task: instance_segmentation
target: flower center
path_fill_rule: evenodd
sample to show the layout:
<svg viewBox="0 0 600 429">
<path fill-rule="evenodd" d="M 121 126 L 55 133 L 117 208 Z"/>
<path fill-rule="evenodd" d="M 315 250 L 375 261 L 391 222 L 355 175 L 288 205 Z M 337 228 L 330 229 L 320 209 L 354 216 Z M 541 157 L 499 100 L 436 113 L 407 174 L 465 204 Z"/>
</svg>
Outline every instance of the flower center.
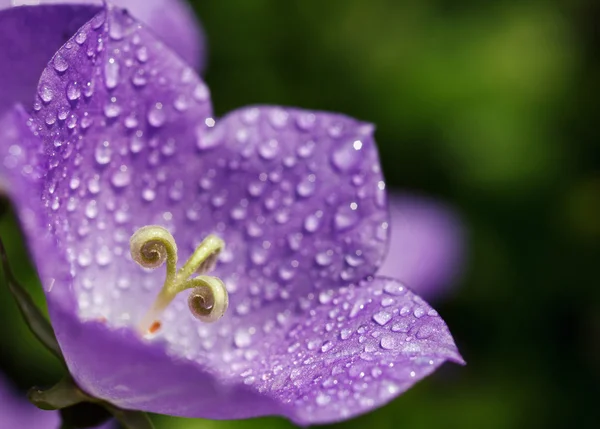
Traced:
<svg viewBox="0 0 600 429">
<path fill-rule="evenodd" d="M 163 227 L 154 225 L 141 227 L 132 236 L 130 240 L 130 249 L 132 257 L 136 263 L 143 267 L 153 269 L 160 267 L 166 262 L 166 277 L 164 283 L 153 304 L 141 320 L 138 326 L 139 332 L 143 335 L 156 332 L 161 327 L 160 317 L 163 312 L 173 300 L 177 294 L 188 289 L 193 289 L 188 299 L 189 308 L 194 317 L 204 322 L 211 323 L 222 317 L 227 309 L 228 305 L 228 294 L 223 282 L 219 278 L 203 275 L 214 268 L 219 254 L 224 247 L 224 241 L 213 235 L 206 237 L 198 246 L 193 253 L 181 268 L 177 271 L 177 247 L 173 236 Z M 196 277 L 190 278 L 195 273 Z"/>
</svg>

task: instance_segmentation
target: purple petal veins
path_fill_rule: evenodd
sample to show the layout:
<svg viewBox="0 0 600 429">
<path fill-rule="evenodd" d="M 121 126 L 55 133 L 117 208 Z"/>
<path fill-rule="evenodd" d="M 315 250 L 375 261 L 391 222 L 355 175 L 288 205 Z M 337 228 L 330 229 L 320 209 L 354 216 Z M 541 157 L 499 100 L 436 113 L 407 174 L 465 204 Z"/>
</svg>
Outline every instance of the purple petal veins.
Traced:
<svg viewBox="0 0 600 429">
<path fill-rule="evenodd" d="M 0 141 L 3 178 L 21 216 L 45 288 L 53 325 L 73 376 L 85 391 L 123 407 L 181 416 L 232 419 L 279 413 L 301 424 L 337 421 L 365 412 L 391 400 L 447 360 L 462 362 L 446 324 L 429 305 L 395 280 L 372 277 L 384 257 L 389 227 L 386 198 L 372 126 L 342 115 L 289 108 L 262 106 L 239 109 L 218 120 L 213 119 L 208 88 L 182 60 L 125 12 L 110 7 L 90 20 L 56 55 L 42 74 L 32 117 L 24 122 L 18 110 L 7 116 Z M 206 235 L 216 234 L 227 243 L 213 274 L 224 280 L 230 295 L 230 309 L 224 318 L 212 325 L 201 324 L 188 312 L 185 297 L 177 297 L 164 314 L 163 325 L 152 340 L 142 339 L 131 329 L 151 304 L 163 278 L 136 266 L 127 254 L 129 236 L 143 225 L 162 225 L 173 234 L 181 251 L 191 252 Z M 81 89 L 78 97 L 71 96 L 74 85 Z M 116 26 L 120 37 L 110 36 Z"/>
</svg>

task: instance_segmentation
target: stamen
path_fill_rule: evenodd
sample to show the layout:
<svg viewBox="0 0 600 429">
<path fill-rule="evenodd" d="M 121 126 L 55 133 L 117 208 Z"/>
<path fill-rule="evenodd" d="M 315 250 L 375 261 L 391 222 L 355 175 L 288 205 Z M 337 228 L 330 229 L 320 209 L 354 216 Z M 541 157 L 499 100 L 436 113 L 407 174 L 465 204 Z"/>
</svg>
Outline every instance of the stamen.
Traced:
<svg viewBox="0 0 600 429">
<path fill-rule="evenodd" d="M 187 289 L 194 289 L 187 300 L 190 310 L 195 317 L 204 322 L 209 323 L 216 321 L 223 316 L 228 306 L 228 295 L 224 284 L 219 278 L 201 275 L 190 279 L 193 274 L 203 274 L 213 269 L 217 261 L 219 254 L 224 247 L 224 241 L 213 235 L 209 235 L 197 248 L 181 269 L 177 272 L 177 248 L 174 238 L 165 228 L 158 226 L 144 226 L 134 233 L 130 240 L 130 247 L 132 258 L 141 266 L 152 269 L 160 267 L 163 263 L 167 262 L 167 275 L 163 286 L 152 306 L 142 319 L 138 327 L 142 335 L 156 333 L 161 326 L 160 317 L 162 313 L 179 293 Z"/>
</svg>

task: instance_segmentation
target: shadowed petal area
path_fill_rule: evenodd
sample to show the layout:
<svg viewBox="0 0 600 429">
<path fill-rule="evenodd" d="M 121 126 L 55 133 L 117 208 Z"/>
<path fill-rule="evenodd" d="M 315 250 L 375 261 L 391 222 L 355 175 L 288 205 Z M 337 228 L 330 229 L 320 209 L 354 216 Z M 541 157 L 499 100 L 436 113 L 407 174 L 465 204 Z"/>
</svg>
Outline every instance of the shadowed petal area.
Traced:
<svg viewBox="0 0 600 429">
<path fill-rule="evenodd" d="M 330 422 L 361 413 L 388 401 L 447 360 L 462 361 L 444 323 L 427 304 L 392 280 L 372 279 L 383 256 L 387 238 L 387 206 L 371 125 L 341 115 L 275 107 L 255 107 L 238 110 L 215 123 L 211 111 L 208 89 L 184 63 L 127 14 L 111 8 L 91 19 L 58 54 L 70 66 L 60 73 L 50 64 L 40 79 L 37 104 L 29 124 L 36 135 L 17 125 L 12 139 L 2 138 L 3 171 L 20 214 L 30 212 L 43 221 L 23 223 L 44 284 L 54 328 L 72 374 L 84 390 L 119 406 L 173 415 L 229 419 L 280 413 L 300 423 Z M 160 331 L 151 338 L 141 338 L 131 328 L 151 304 L 163 281 L 162 272 L 145 272 L 130 260 L 128 239 L 138 227 L 159 223 L 174 233 L 182 259 L 210 232 L 223 237 L 227 246 L 215 271 L 230 290 L 230 312 L 214 325 L 201 324 L 188 313 L 184 296 L 178 296 L 165 313 Z M 34 160 L 41 171 L 32 178 L 34 193 L 25 189 L 22 171 Z M 15 157 L 12 152 L 34 148 L 37 137 L 43 150 L 37 157 Z M 43 248 L 41 238 L 52 237 L 54 247 Z M 136 54 L 143 46 L 146 54 L 141 60 Z"/>
<path fill-rule="evenodd" d="M 438 202 L 425 197 L 405 194 L 390 194 L 390 242 L 387 256 L 377 274 L 396 278 L 411 286 L 415 292 L 427 299 L 435 300 L 447 293 L 455 284 L 463 266 L 465 254 L 465 243 L 464 230 L 456 214 L 449 208 Z"/>
<path fill-rule="evenodd" d="M 82 5 L 56 5 L 48 6 L 17 7 L 0 10 L 0 118 L 14 105 L 20 103 L 28 107 L 32 104 L 40 75 L 50 59 L 54 54 L 75 32 L 79 28 L 100 10 L 98 6 Z M 0 1 L 0 9 L 10 6 L 10 1 Z"/>
</svg>

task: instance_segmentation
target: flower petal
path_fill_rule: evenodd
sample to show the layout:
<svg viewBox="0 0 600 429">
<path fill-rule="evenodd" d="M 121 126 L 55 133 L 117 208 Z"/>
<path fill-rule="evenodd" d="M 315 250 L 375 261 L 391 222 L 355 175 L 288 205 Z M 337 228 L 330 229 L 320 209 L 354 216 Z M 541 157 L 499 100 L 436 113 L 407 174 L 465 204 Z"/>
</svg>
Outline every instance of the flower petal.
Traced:
<svg viewBox="0 0 600 429">
<path fill-rule="evenodd" d="M 142 225 L 162 224 L 174 233 L 180 252 L 190 252 L 209 232 L 223 236 L 229 249 L 215 273 L 225 279 L 232 296 L 232 306 L 247 300 L 257 309 L 269 302 L 302 295 L 316 287 L 348 284 L 373 274 L 385 250 L 387 212 L 382 178 L 371 126 L 340 115 L 269 107 L 241 109 L 213 125 L 207 88 L 195 74 L 126 15 L 110 11 L 111 28 L 117 26 L 122 37 L 113 38 L 99 15 L 57 53 L 70 67 L 58 73 L 51 65 L 42 74 L 33 118 L 50 158 L 43 199 L 49 207 L 55 234 L 65 244 L 72 261 L 80 308 L 87 317 L 138 319 L 149 306 L 162 281 L 155 273 L 147 273 L 125 258 L 129 236 Z M 173 317 L 188 319 L 175 304 Z"/>
<path fill-rule="evenodd" d="M 204 69 L 206 62 L 206 45 L 204 32 L 188 2 L 184 0 L 111 0 L 112 4 L 129 10 L 133 16 L 150 27 L 161 40 L 168 45 L 188 63 L 200 71 Z M 53 8 L 44 7 L 45 10 L 53 10 L 64 9 L 64 5 L 70 4 L 80 7 L 86 5 L 101 7 L 104 0 L 37 0 L 32 3 L 39 7 L 32 7 L 21 16 L 30 15 L 36 16 L 39 14 L 34 9 L 44 6 L 53 5 Z M 0 9 L 24 5 L 32 5 L 31 0 L 0 0 Z M 44 41 L 39 33 L 39 26 L 22 29 L 26 32 L 34 31 L 40 41 Z M 54 26 L 53 17 L 48 16 L 43 24 Z M 47 61 L 60 45 L 52 51 L 48 51 Z M 75 30 L 88 20 L 86 19 L 71 29 Z M 73 32 L 66 32 L 62 37 L 70 38 Z M 23 32 L 12 34 L 22 36 Z M 62 16 L 58 12 L 57 17 Z"/>
<path fill-rule="evenodd" d="M 26 106 L 30 106 L 34 99 L 35 90 L 41 73 L 54 53 L 73 35 L 75 31 L 99 11 L 99 7 L 87 5 L 64 5 L 29 7 L 8 8 L 12 1 L 0 0 L 0 16 L 0 118 L 17 103 L 21 103 Z"/>
<path fill-rule="evenodd" d="M 455 284 L 463 266 L 465 250 L 464 230 L 456 214 L 440 203 L 424 197 L 405 194 L 391 194 L 390 199 L 390 242 L 386 259 L 377 274 L 401 280 L 426 299 L 436 299 L 447 293 Z"/>
</svg>

